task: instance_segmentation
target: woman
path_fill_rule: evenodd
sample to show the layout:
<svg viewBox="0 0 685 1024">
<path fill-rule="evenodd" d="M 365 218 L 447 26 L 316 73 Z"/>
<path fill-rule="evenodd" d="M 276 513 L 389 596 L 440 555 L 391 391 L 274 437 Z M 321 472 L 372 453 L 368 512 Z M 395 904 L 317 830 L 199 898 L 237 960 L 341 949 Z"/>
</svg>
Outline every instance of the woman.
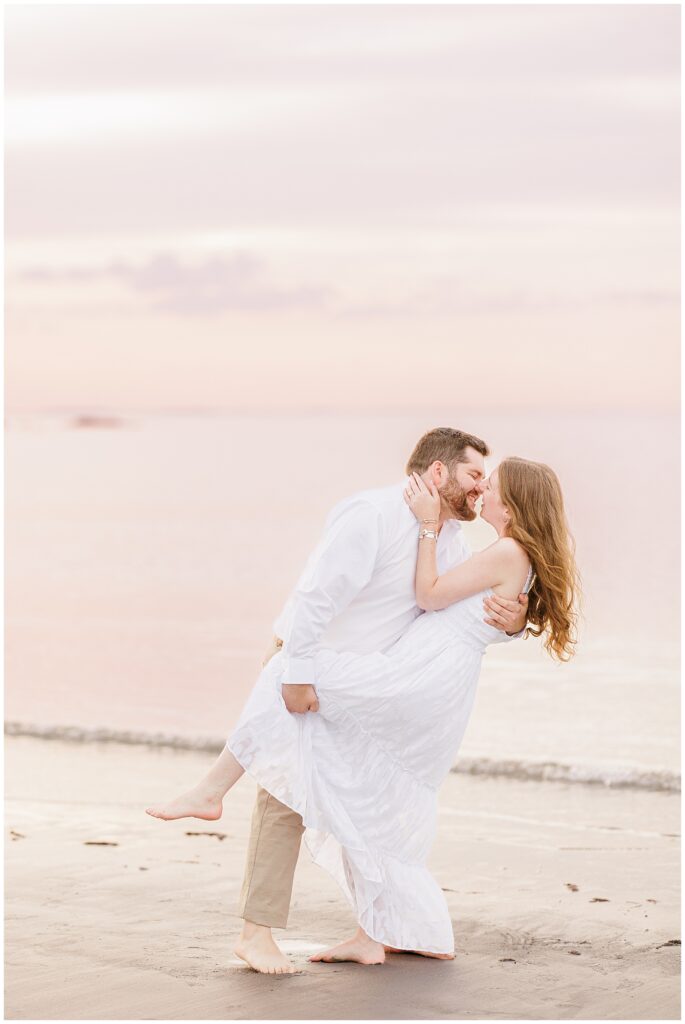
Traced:
<svg viewBox="0 0 685 1024">
<path fill-rule="evenodd" d="M 380 963 L 384 947 L 446 957 L 454 955 L 452 926 L 443 893 L 425 866 L 436 828 L 438 788 L 453 764 L 470 715 L 485 647 L 502 639 L 502 633 L 482 620 L 482 600 L 490 591 L 510 599 L 529 591 L 528 633 L 543 637 L 548 653 L 564 661 L 573 654 L 577 577 L 559 481 L 549 466 L 510 457 L 484 483 L 481 517 L 494 527 L 499 537 L 490 547 L 439 577 L 435 552 L 440 498 L 416 473 L 408 481 L 405 498 L 420 524 L 416 579 L 416 603 L 424 610 L 389 652 L 365 655 L 320 650 L 315 658 L 319 712 L 302 715 L 289 714 L 281 696 L 283 654 L 276 655 L 263 669 L 236 727 L 219 759 L 199 786 L 175 802 L 147 812 L 161 818 L 192 816 L 213 820 L 221 816 L 223 796 L 246 771 L 280 801 L 300 813 L 306 828 L 305 839 L 315 861 L 332 873 L 356 912 L 361 936 L 378 946 Z"/>
</svg>

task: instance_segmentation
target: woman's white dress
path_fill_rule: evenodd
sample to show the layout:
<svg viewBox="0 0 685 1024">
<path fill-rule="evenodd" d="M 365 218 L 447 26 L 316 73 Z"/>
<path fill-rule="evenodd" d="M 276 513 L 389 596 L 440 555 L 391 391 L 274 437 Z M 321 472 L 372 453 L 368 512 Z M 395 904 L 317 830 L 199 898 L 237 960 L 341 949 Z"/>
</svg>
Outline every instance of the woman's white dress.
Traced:
<svg viewBox="0 0 685 1024">
<path fill-rule="evenodd" d="M 399 948 L 445 953 L 454 951 L 452 926 L 444 894 L 425 866 L 437 825 L 437 789 L 452 767 L 473 706 L 483 653 L 488 645 L 506 639 L 503 633 L 483 622 L 483 598 L 492 592 L 487 590 L 440 611 L 420 615 L 387 653 L 357 654 L 321 650 L 316 656 L 316 687 L 320 708 L 317 713 L 290 714 L 281 695 L 283 656 L 277 653 L 262 671 L 226 747 L 263 788 L 303 816 L 306 842 L 315 862 L 327 869 L 345 893 L 366 933 L 381 943 Z"/>
</svg>

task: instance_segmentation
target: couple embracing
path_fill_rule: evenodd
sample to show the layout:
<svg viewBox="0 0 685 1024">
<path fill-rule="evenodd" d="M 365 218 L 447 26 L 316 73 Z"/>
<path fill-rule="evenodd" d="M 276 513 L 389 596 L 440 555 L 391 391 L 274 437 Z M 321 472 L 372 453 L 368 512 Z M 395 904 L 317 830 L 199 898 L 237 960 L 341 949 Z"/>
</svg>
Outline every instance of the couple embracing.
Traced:
<svg viewBox="0 0 685 1024">
<path fill-rule="evenodd" d="M 437 428 L 422 437 L 411 454 L 403 483 L 354 495 L 338 504 L 329 515 L 323 536 L 275 627 L 277 635 L 239 721 L 216 762 L 198 785 L 169 803 L 146 809 L 149 814 L 167 820 L 190 816 L 213 821 L 221 816 L 223 797 L 246 771 L 259 783 L 241 899 L 242 934 L 234 952 L 261 973 L 291 973 L 297 970 L 276 944 L 271 929 L 286 927 L 295 867 L 303 833 L 312 858 L 335 878 L 353 908 L 359 926 L 351 938 L 309 960 L 382 964 L 388 952 L 411 952 L 449 960 L 455 955 L 452 925 L 444 895 L 425 865 L 436 831 L 438 789 L 454 762 L 473 706 L 482 658 L 488 645 L 526 635 L 541 636 L 549 654 L 563 661 L 573 655 L 577 575 L 559 480 L 547 465 L 509 457 L 485 478 L 486 443 L 479 438 L 451 428 Z M 475 519 L 477 500 L 482 497 L 481 517 L 495 529 L 498 538 L 486 549 L 472 556 L 459 523 Z"/>
</svg>

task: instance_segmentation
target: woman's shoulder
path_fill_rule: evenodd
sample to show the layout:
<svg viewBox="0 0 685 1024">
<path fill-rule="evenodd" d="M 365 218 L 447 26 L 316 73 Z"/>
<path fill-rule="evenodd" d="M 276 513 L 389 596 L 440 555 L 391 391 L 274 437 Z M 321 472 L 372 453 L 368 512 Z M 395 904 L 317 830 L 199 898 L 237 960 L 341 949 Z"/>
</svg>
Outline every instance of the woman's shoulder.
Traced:
<svg viewBox="0 0 685 1024">
<path fill-rule="evenodd" d="M 497 567 L 501 575 L 502 583 L 508 591 L 509 587 L 518 588 L 517 592 L 523 589 L 526 585 L 531 567 L 530 559 L 524 548 L 517 541 L 510 537 L 501 537 L 493 544 L 493 548 L 497 548 Z"/>
<path fill-rule="evenodd" d="M 512 537 L 505 536 L 499 538 L 492 546 L 493 555 L 496 553 L 498 560 L 512 568 L 524 568 L 527 570 L 530 564 L 529 556 L 521 544 Z"/>
</svg>

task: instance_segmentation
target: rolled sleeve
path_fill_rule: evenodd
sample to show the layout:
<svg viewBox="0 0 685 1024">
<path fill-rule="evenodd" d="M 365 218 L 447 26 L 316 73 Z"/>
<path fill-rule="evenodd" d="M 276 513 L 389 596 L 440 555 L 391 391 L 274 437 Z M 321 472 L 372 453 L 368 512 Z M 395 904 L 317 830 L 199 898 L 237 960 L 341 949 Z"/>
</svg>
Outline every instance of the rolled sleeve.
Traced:
<svg viewBox="0 0 685 1024">
<path fill-rule="evenodd" d="M 313 657 L 290 657 L 286 654 L 284 657 L 285 673 L 285 677 L 289 682 L 298 683 L 305 680 L 305 684 L 311 681 L 312 685 L 315 678 L 315 661 Z"/>
</svg>

